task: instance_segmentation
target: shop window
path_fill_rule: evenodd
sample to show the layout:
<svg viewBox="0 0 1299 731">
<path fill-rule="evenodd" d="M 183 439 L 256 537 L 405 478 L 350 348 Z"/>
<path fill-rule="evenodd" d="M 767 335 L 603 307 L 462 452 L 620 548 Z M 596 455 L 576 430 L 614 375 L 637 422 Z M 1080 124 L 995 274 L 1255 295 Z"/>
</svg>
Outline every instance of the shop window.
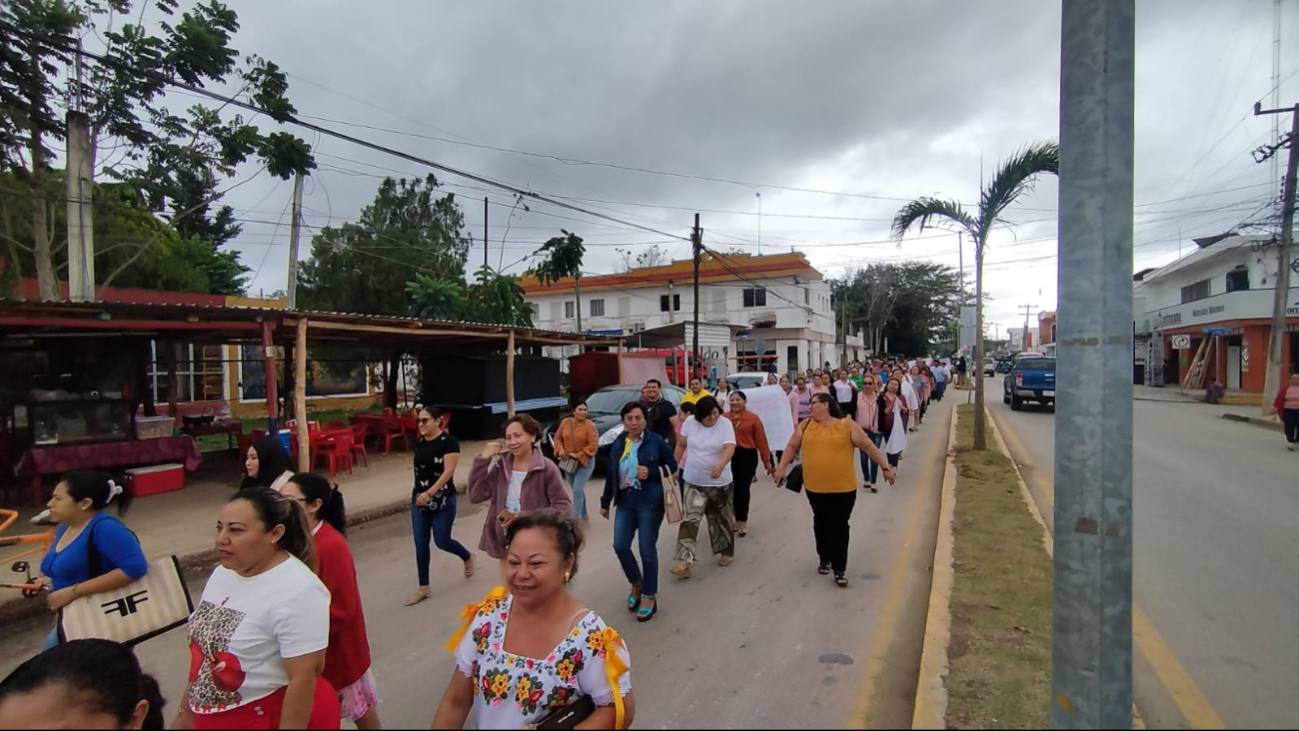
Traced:
<svg viewBox="0 0 1299 731">
<path fill-rule="evenodd" d="M 1210 297 L 1210 279 L 1205 279 L 1183 287 L 1181 289 L 1181 301 L 1183 304 L 1196 301 Z"/>
</svg>

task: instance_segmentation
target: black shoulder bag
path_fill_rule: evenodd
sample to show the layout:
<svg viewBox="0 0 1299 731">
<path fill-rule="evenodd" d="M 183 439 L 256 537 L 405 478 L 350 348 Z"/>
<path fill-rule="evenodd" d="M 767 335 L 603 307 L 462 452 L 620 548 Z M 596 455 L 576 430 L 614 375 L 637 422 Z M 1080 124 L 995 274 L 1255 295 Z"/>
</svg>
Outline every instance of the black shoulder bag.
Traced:
<svg viewBox="0 0 1299 731">
<path fill-rule="evenodd" d="M 804 484 L 803 468 L 801 454 L 801 442 L 800 444 L 800 452 L 797 463 L 791 466 L 782 485 L 788 490 L 795 493 L 802 492 Z M 810 417 L 804 424 L 800 434 L 805 434 L 807 428 L 811 421 Z"/>
</svg>

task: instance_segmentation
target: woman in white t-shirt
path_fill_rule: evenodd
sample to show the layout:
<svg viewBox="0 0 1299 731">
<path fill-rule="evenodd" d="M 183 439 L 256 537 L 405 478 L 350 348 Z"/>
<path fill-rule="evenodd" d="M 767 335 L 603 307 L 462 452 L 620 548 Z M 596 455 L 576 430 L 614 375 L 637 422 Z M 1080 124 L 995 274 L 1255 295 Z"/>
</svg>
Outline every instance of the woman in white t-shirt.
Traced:
<svg viewBox="0 0 1299 731">
<path fill-rule="evenodd" d="M 173 728 L 216 729 L 269 728 L 339 729 L 341 721 L 337 693 L 321 676 L 329 639 L 330 594 L 313 571 L 315 557 L 307 518 L 301 504 L 266 487 L 243 489 L 223 507 L 217 522 L 216 548 L 220 559 L 189 622 L 190 667 L 188 681 Z"/>
<path fill-rule="evenodd" d="M 707 517 L 712 553 L 720 556 L 718 564 L 725 567 L 733 562 L 735 530 L 734 491 L 731 463 L 736 447 L 735 431 L 731 422 L 721 416 L 722 410 L 717 397 L 708 396 L 698 400 L 694 416 L 686 421 L 676 444 L 676 457 L 679 461 L 688 445 L 690 458 L 682 472 L 684 489 L 683 520 L 680 526 L 675 557 L 677 562 L 670 572 L 681 579 L 689 578 L 696 555 L 696 541 L 700 521 Z"/>
</svg>

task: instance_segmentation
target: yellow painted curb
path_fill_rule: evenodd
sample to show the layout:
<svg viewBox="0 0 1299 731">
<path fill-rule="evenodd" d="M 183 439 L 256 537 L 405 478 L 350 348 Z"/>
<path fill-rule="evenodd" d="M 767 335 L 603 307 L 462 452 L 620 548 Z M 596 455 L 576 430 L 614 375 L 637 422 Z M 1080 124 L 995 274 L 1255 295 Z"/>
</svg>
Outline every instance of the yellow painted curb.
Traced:
<svg viewBox="0 0 1299 731">
<path fill-rule="evenodd" d="M 1043 532 L 1043 541 L 1047 554 L 1053 558 L 1053 538 L 1041 513 L 1040 508 L 1031 494 L 1023 478 L 1018 465 L 1011 454 L 994 418 L 989 412 L 986 420 L 994 435 L 999 450 L 1013 466 L 1022 497 L 1029 508 L 1031 514 L 1041 527 Z M 1144 730 L 1146 726 L 1134 703 L 1133 710 L 1133 729 Z M 1134 617 L 1138 610 L 1134 604 Z"/>
<path fill-rule="evenodd" d="M 955 458 L 958 413 L 953 409 L 945 469 L 941 493 L 935 552 L 931 573 L 931 585 L 919 671 L 919 677 L 913 711 L 911 729 L 944 729 L 948 697 L 945 681 L 949 668 L 948 655 L 951 631 L 950 603 L 954 576 L 953 557 L 954 534 L 953 529 L 956 477 Z"/>
</svg>

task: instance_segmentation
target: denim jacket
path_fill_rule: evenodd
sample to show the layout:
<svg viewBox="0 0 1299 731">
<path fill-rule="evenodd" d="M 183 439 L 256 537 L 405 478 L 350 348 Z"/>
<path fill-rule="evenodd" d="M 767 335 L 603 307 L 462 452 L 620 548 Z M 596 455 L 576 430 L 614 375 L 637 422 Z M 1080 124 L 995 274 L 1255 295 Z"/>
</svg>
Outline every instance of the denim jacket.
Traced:
<svg viewBox="0 0 1299 731">
<path fill-rule="evenodd" d="M 662 490 L 659 468 L 664 465 L 670 473 L 679 469 L 672 448 L 667 441 L 657 434 L 646 430 L 642 435 L 642 441 L 638 451 L 638 465 L 647 467 L 648 477 L 641 481 L 643 490 L 657 483 Z M 602 510 L 606 510 L 613 504 L 617 504 L 619 496 L 619 486 L 618 463 L 626 447 L 627 436 L 625 432 L 615 439 L 610 448 L 608 465 L 606 469 L 605 486 L 600 502 Z"/>
</svg>

